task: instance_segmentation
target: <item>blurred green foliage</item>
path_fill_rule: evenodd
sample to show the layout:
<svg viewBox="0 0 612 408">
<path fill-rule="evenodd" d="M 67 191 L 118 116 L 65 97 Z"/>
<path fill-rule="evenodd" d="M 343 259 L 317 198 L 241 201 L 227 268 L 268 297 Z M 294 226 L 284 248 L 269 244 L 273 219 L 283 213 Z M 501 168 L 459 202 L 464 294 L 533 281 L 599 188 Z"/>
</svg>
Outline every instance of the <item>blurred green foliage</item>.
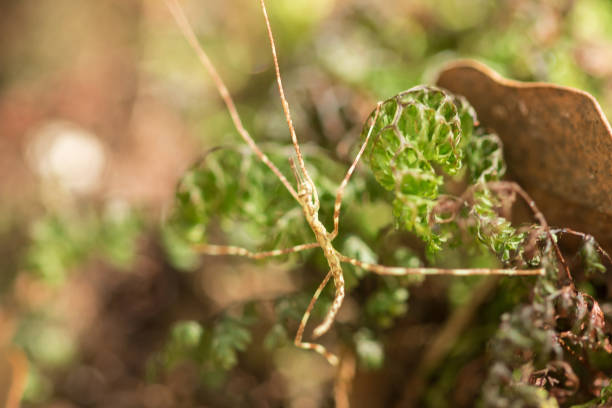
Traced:
<svg viewBox="0 0 612 408">
<path fill-rule="evenodd" d="M 367 369 L 378 369 L 382 367 L 384 363 L 384 355 L 383 344 L 378 340 L 374 334 L 367 329 L 362 329 L 354 334 L 355 349 L 360 365 Z"/>
<path fill-rule="evenodd" d="M 27 268 L 47 283 L 56 285 L 64 283 L 69 273 L 95 255 L 122 269 L 128 269 L 131 265 L 134 258 L 138 239 L 144 228 L 140 215 L 124 205 L 119 203 L 112 203 L 102 210 L 89 209 L 82 214 L 73 215 L 54 213 L 46 215 L 34 221 L 31 226 L 30 235 L 31 242 L 25 255 Z"/>
<path fill-rule="evenodd" d="M 228 370 L 232 369 L 238 362 L 238 353 L 246 350 L 251 340 L 251 333 L 249 328 L 257 319 L 253 309 L 247 306 L 242 314 L 237 316 L 225 315 L 220 316 L 215 322 L 205 327 L 195 321 L 180 321 L 175 323 L 171 329 L 170 336 L 163 349 L 149 361 L 148 376 L 151 381 L 159 380 L 159 375 L 164 373 L 171 372 L 177 365 L 187 363 L 196 363 L 202 380 L 212 386 L 218 386 L 225 377 Z"/>
</svg>

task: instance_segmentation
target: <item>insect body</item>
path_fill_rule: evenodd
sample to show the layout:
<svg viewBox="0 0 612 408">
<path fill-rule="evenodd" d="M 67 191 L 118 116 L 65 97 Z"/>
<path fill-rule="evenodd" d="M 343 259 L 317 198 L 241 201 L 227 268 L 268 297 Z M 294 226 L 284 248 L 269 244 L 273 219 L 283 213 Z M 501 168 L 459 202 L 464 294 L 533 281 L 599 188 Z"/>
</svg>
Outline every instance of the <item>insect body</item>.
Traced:
<svg viewBox="0 0 612 408">
<path fill-rule="evenodd" d="M 291 248 L 256 253 L 240 247 L 202 244 L 195 246 L 198 251 L 211 255 L 237 255 L 257 259 L 315 248 L 321 248 L 329 266 L 329 271 L 315 292 L 303 316 L 294 341 L 298 347 L 313 350 L 322 355 L 333 365 L 338 365 L 338 357 L 321 345 L 302 341 L 305 328 L 314 305 L 329 280 L 333 279 L 335 287 L 335 298 L 322 323 L 315 328 L 313 334 L 315 338 L 322 336 L 330 329 L 343 302 L 345 291 L 342 263 L 348 263 L 375 273 L 385 275 L 450 275 L 543 275 L 543 269 L 520 270 L 514 269 L 457 269 L 392 267 L 367 263 L 345 256 L 335 249 L 332 242 L 338 234 L 340 210 L 344 191 L 374 132 L 378 143 L 385 138 L 386 127 L 381 126 L 377 121 L 380 116 L 391 114 L 383 108 L 390 106 L 387 102 L 378 104 L 370 117 L 364 136 L 363 144 L 337 190 L 333 218 L 334 228 L 330 233 L 319 219 L 319 211 L 320 203 L 316 187 L 307 171 L 293 125 L 288 103 L 285 97 L 272 33 L 264 2 L 260 0 L 272 51 L 280 97 L 288 125 L 295 154 L 295 159 L 289 159 L 297 184 L 296 190 L 281 172 L 259 148 L 242 124 L 232 99 L 224 83 L 198 42 L 177 0 L 166 0 L 168 6 L 184 35 L 213 79 L 221 97 L 226 105 L 237 131 L 256 155 L 277 177 L 301 207 L 306 221 L 315 236 L 315 242 L 298 245 Z M 392 121 L 402 120 L 396 116 L 395 112 L 391 116 Z M 450 135 L 439 135 L 442 141 L 446 141 Z M 408 91 L 403 93 L 409 100 L 413 95 Z M 392 161 L 396 173 L 399 165 Z M 439 119 L 435 115 L 429 119 L 435 121 Z M 407 101 L 403 99 L 399 102 L 405 105 Z M 405 189 L 400 186 L 399 189 L 405 193 Z M 460 131 L 457 125 L 455 131 Z"/>
<path fill-rule="evenodd" d="M 332 323 L 342 304 L 344 297 L 344 278 L 342 273 L 342 269 L 338 253 L 332 245 L 332 237 L 318 218 L 319 206 L 318 194 L 313 183 L 305 178 L 296 167 L 294 161 L 291 159 L 290 163 L 296 179 L 298 188 L 297 193 L 306 221 L 314 233 L 318 244 L 321 248 L 328 263 L 330 269 L 328 275 L 332 277 L 336 288 L 335 297 L 331 307 L 322 323 L 316 327 L 313 333 L 314 337 L 318 337 L 328 331 Z M 312 343 L 306 343 L 301 341 L 304 328 L 308 320 L 310 313 L 310 307 L 304 315 L 295 342 L 298 347 L 314 350 L 325 356 L 332 365 L 337 365 L 337 357 L 327 351 L 320 345 Z M 326 277 L 325 282 L 326 284 L 329 277 Z"/>
</svg>

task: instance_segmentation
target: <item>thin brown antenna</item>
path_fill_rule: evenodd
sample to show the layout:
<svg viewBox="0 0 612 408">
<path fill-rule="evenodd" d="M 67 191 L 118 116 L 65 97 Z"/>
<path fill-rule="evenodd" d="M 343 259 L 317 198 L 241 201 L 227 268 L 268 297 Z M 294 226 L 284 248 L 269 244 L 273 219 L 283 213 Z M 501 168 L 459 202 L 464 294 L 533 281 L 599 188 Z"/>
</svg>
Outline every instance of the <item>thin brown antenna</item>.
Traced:
<svg viewBox="0 0 612 408">
<path fill-rule="evenodd" d="M 285 186 L 295 199 L 299 201 L 298 195 L 295 190 L 286 178 L 280 171 L 259 148 L 243 125 L 232 98 L 228 90 L 219 74 L 198 41 L 191 25 L 185 15 L 182 8 L 177 0 L 166 0 L 167 5 L 182 33 L 185 38 L 196 53 L 201 63 L 209 73 L 218 91 L 228 110 L 236 129 L 243 139 L 264 164 L 269 167 Z"/>
<path fill-rule="evenodd" d="M 302 171 L 305 177 L 312 183 L 312 181 L 306 169 L 299 145 L 297 139 L 291 116 L 289 105 L 285 96 L 280 73 L 275 43 L 269 19 L 265 5 L 264 0 L 260 0 L 262 10 L 266 25 L 275 67 L 276 78 L 279 90 L 280 97 L 284 112 L 291 136 L 292 141 L 297 157 L 299 167 Z"/>
</svg>

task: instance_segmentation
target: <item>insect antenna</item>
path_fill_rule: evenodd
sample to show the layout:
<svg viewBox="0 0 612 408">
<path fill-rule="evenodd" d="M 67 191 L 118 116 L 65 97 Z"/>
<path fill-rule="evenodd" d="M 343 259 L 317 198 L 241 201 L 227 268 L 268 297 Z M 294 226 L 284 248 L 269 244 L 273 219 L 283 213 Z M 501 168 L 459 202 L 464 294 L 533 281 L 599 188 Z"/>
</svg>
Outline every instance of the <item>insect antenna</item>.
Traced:
<svg viewBox="0 0 612 408">
<path fill-rule="evenodd" d="M 230 115 L 235 128 L 243 139 L 251 149 L 264 164 L 269 167 L 296 200 L 299 201 L 297 194 L 295 190 L 286 178 L 261 150 L 244 127 L 233 100 L 224 82 L 206 53 L 201 46 L 194 32 L 192 27 L 177 0 L 166 0 L 166 4 L 186 40 L 196 53 L 200 61 L 211 77 L 217 90 L 226 106 Z"/>
<path fill-rule="evenodd" d="M 284 112 L 289 129 L 292 141 L 297 158 L 298 166 L 305 178 L 313 188 L 313 198 L 316 205 L 318 206 L 318 195 L 311 178 L 306 168 L 293 124 L 289 106 L 285 95 L 280 72 L 274 38 L 271 27 L 264 0 L 260 0 L 260 2 L 266 25 L 267 31 L 272 53 L 279 93 Z"/>
</svg>

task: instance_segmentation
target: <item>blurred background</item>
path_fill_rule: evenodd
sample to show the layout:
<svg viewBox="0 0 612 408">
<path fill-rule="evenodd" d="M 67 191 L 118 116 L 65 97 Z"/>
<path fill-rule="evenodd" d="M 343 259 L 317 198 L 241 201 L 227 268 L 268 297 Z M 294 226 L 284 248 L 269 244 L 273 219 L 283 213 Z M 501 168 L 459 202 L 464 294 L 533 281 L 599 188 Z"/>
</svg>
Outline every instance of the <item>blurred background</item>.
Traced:
<svg viewBox="0 0 612 408">
<path fill-rule="evenodd" d="M 254 338 L 245 360 L 221 381 L 204 381 L 189 363 L 161 375 L 152 375 L 152 362 L 177 330 L 187 339 L 201 330 L 200 325 L 175 325 L 180 321 L 205 321 L 254 287 L 290 292 L 297 284 L 282 266 L 240 263 L 238 273 L 225 273 L 237 264 L 221 259 L 200 266 L 195 255 L 182 253 L 163 233 L 163 223 L 172 207 L 176 182 L 200 155 L 212 146 L 242 144 L 209 78 L 182 37 L 162 0 L 26 0 L 1 2 L 0 9 L 0 381 L 0 393 L 17 388 L 22 374 L 26 376 L 23 407 L 291 406 L 296 407 L 330 406 L 330 370 L 320 358 L 287 347 L 261 355 L 261 339 Z M 434 83 L 437 71 L 445 62 L 462 57 L 475 57 L 507 77 L 527 81 L 544 81 L 580 88 L 596 96 L 609 118 L 612 113 L 612 2 L 605 0 L 412 0 L 399 2 L 359 0 L 270 0 L 268 6 L 285 86 L 299 137 L 320 146 L 345 163 L 366 117 L 377 101 L 421 83 Z M 271 56 L 258 1 L 184 0 L 182 4 L 199 37 L 234 96 L 245 124 L 257 141 L 289 141 L 274 80 Z M 386 392 L 382 384 L 396 382 L 396 395 L 405 375 L 400 372 L 391 377 L 370 376 L 371 393 Z M 471 406 L 479 383 L 454 397 L 454 406 Z M 367 394 L 361 406 L 376 406 L 392 397 Z M 426 339 L 437 325 L 421 325 L 418 335 Z M 429 406 L 446 406 L 431 396 Z M 404 340 L 417 336 L 403 331 Z"/>
</svg>

